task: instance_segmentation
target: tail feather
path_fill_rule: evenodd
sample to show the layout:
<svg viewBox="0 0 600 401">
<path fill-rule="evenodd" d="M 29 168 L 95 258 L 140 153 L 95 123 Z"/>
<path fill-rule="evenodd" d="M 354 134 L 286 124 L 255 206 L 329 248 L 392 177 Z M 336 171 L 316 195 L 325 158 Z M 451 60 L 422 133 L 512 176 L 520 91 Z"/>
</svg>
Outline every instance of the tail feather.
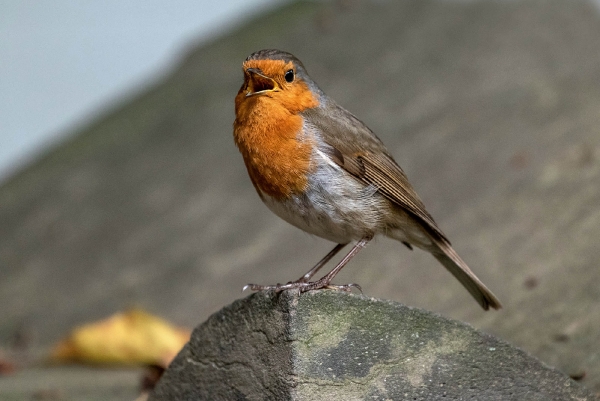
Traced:
<svg viewBox="0 0 600 401">
<path fill-rule="evenodd" d="M 453 274 L 458 280 L 469 292 L 486 311 L 490 308 L 500 309 L 502 306 L 497 298 L 477 277 L 469 268 L 466 264 L 446 241 L 438 240 L 437 243 L 439 250 L 432 252 L 433 256 Z"/>
</svg>

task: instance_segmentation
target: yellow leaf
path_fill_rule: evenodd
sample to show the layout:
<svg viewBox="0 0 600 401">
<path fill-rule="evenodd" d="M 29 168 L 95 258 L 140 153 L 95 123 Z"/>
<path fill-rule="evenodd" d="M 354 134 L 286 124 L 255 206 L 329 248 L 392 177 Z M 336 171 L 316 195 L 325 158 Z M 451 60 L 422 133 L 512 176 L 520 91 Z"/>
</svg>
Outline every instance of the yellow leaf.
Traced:
<svg viewBox="0 0 600 401">
<path fill-rule="evenodd" d="M 133 309 L 124 313 L 119 313 L 100 321 L 84 325 L 75 329 L 69 336 L 54 346 L 51 355 L 51 360 L 58 362 L 78 362 L 98 364 L 125 364 L 129 365 L 150 364 L 166 367 L 190 338 L 190 330 L 174 327 L 164 320 L 139 309 Z"/>
</svg>

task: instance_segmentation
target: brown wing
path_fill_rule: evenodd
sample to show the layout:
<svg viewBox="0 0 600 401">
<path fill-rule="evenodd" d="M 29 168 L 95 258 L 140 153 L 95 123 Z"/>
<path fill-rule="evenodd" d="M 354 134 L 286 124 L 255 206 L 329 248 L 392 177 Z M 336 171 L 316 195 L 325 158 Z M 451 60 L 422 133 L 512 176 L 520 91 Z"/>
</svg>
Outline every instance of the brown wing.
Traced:
<svg viewBox="0 0 600 401">
<path fill-rule="evenodd" d="M 330 101 L 326 101 L 325 107 L 305 111 L 308 120 L 321 134 L 325 143 L 321 150 L 329 155 L 332 160 L 358 179 L 377 187 L 379 192 L 391 201 L 411 214 L 431 235 L 438 248 L 429 250 L 466 288 L 485 310 L 501 308 L 501 304 L 492 292 L 481 282 L 452 248 L 449 241 L 428 212 L 402 170 L 375 134 L 352 114 Z"/>
<path fill-rule="evenodd" d="M 427 229 L 449 243 L 446 237 L 430 215 L 401 168 L 394 160 L 378 137 L 363 123 L 349 112 L 332 102 L 323 107 L 308 110 L 304 113 L 319 130 L 325 142 L 330 148 L 323 149 L 338 164 L 351 174 L 367 184 L 371 184 L 378 188 L 379 192 L 390 200 L 410 213 L 418 220 L 422 222 Z"/>
</svg>

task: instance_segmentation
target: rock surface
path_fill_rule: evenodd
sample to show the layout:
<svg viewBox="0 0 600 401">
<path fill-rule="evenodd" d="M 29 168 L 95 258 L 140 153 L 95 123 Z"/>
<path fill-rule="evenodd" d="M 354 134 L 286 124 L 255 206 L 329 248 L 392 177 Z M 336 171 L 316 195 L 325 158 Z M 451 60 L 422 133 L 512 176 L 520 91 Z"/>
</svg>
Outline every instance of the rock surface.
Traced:
<svg viewBox="0 0 600 401">
<path fill-rule="evenodd" d="M 593 400 L 592 394 L 567 376 L 546 366 L 524 352 L 467 325 L 427 312 L 396 303 L 331 291 L 319 291 L 299 296 L 289 291 L 280 295 L 258 293 L 237 301 L 213 315 L 195 330 L 190 341 L 171 364 L 149 400 L 324 400 L 457 400 L 466 399 L 489 400 Z"/>
<path fill-rule="evenodd" d="M 399 301 L 469 323 L 520 347 L 563 372 L 583 377 L 582 383 L 600 393 L 600 268 L 600 39 L 600 20 L 597 4 L 581 1 L 467 1 L 408 0 L 387 2 L 350 0 L 334 2 L 299 2 L 260 17 L 221 38 L 190 51 L 170 75 L 81 130 L 0 188 L 0 346 L 8 344 L 16 331 L 26 328 L 36 346 L 49 346 L 76 325 L 101 318 L 135 304 L 190 328 L 239 296 L 241 287 L 249 282 L 272 284 L 298 278 L 334 245 L 307 235 L 279 220 L 258 200 L 232 139 L 233 99 L 242 82 L 241 63 L 251 51 L 274 46 L 298 55 L 321 88 L 371 127 L 385 142 L 460 255 L 501 300 L 505 309 L 483 314 L 463 288 L 429 255 L 384 239 L 371 244 L 342 271 L 337 282 L 359 282 L 367 295 Z M 8 384 L 1 379 L 0 396 Z"/>
</svg>

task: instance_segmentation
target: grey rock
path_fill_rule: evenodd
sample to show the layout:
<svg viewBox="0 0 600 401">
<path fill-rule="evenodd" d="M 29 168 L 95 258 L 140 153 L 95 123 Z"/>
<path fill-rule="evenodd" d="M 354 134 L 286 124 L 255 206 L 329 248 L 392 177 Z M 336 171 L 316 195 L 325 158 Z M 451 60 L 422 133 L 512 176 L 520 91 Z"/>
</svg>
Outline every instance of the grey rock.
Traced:
<svg viewBox="0 0 600 401">
<path fill-rule="evenodd" d="M 254 294 L 222 309 L 196 328 L 190 341 L 171 364 L 159 382 L 149 400 L 338 400 L 517 400 L 593 400 L 593 394 L 563 374 L 545 365 L 524 352 L 492 336 L 478 331 L 468 325 L 396 303 L 328 290 L 299 295 L 294 292 Z"/>
</svg>

